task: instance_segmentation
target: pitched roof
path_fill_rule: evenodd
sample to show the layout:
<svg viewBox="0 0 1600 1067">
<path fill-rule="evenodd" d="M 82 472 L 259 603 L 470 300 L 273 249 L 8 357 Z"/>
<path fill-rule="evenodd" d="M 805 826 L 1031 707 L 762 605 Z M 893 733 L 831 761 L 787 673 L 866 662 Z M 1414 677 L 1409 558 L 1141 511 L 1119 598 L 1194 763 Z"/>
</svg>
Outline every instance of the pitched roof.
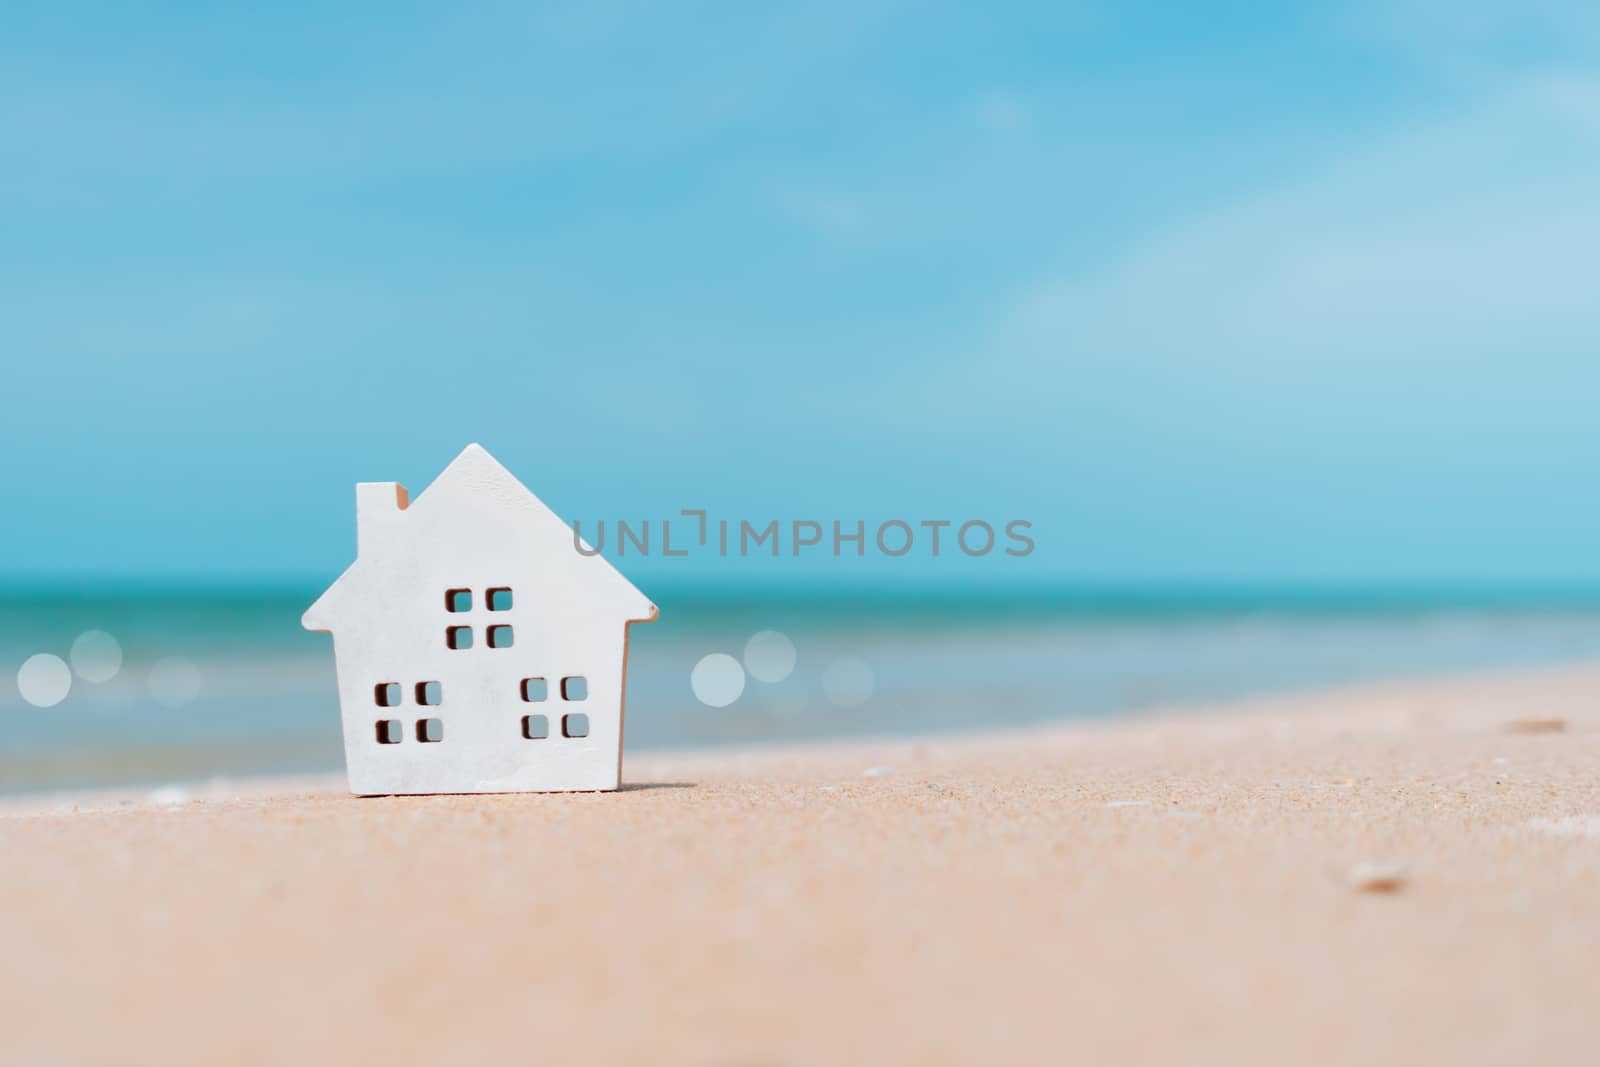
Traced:
<svg viewBox="0 0 1600 1067">
<path fill-rule="evenodd" d="M 584 580 L 604 589 L 619 606 L 622 621 L 651 621 L 659 614 L 656 606 L 600 555 L 583 555 L 574 550 L 573 530 L 487 451 L 476 443 L 468 445 L 423 492 L 408 504 L 405 489 L 391 483 L 363 483 L 357 486 L 358 500 L 365 501 L 394 494 L 387 518 L 395 536 L 403 536 L 407 525 L 425 521 L 447 509 L 460 508 L 466 500 L 475 506 L 517 519 L 530 530 L 530 553 L 570 553 L 570 566 L 584 570 Z M 371 556 L 358 550 L 358 557 L 305 612 L 301 622 L 308 630 L 331 630 L 345 606 L 341 594 L 357 572 L 370 565 Z M 373 517 L 362 514 L 357 519 L 364 525 Z"/>
</svg>

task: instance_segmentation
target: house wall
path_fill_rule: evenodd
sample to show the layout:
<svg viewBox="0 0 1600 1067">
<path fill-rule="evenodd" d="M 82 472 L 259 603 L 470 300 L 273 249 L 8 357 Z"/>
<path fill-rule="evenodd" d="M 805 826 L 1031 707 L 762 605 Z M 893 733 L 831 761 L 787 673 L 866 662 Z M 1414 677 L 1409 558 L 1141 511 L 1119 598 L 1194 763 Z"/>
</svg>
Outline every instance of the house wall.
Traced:
<svg viewBox="0 0 1600 1067">
<path fill-rule="evenodd" d="M 622 721 L 624 623 L 585 619 L 581 604 L 543 602 L 533 575 L 507 577 L 503 569 L 491 575 L 462 575 L 450 581 L 420 579 L 374 591 L 366 598 L 373 610 L 343 625 L 334 637 L 347 763 L 352 791 L 359 794 L 615 789 L 618 783 Z M 487 611 L 486 590 L 495 587 L 511 587 L 514 607 L 507 611 Z M 448 589 L 470 590 L 472 610 L 452 613 L 445 608 Z M 450 648 L 445 634 L 453 626 L 471 627 L 472 648 Z M 587 716 L 587 737 L 565 737 L 564 717 L 575 714 Z M 398 719 L 402 736 L 398 743 L 379 743 L 378 722 Z M 487 635 L 490 626 L 510 626 L 513 642 L 509 648 L 491 647 Z M 393 708 L 378 705 L 376 686 L 399 684 L 400 703 Z M 417 723 L 437 718 L 443 730 L 438 742 L 419 741 Z M 438 682 L 440 704 L 428 707 L 418 702 L 417 685 Z M 524 716 L 546 716 L 546 738 L 525 737 Z M 584 679 L 584 700 L 562 699 L 564 678 Z M 524 679 L 545 679 L 543 701 L 524 700 Z"/>
</svg>

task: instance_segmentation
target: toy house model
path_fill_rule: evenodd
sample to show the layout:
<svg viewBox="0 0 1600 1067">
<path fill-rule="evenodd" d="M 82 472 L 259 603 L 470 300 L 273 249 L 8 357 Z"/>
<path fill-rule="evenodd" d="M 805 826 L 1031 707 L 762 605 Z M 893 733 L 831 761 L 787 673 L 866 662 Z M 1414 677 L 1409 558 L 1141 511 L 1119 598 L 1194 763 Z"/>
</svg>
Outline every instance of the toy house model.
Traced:
<svg viewBox="0 0 1600 1067">
<path fill-rule="evenodd" d="M 628 624 L 654 620 L 658 609 L 602 557 L 578 552 L 573 531 L 480 446 L 470 444 L 413 503 L 397 483 L 357 484 L 358 558 L 304 614 L 304 627 L 333 634 L 349 788 L 360 795 L 617 789 L 619 784 Z"/>
</svg>

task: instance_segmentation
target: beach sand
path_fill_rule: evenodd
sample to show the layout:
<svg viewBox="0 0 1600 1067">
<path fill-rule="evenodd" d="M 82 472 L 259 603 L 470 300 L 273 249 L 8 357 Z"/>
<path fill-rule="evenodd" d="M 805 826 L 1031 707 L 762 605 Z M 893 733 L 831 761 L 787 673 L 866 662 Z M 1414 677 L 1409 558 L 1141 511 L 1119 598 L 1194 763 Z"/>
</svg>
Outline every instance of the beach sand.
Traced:
<svg viewBox="0 0 1600 1067">
<path fill-rule="evenodd" d="M 0 813 L 5 875 L 0 895 L 0 1061 L 7 1063 L 619 1063 L 632 1064 L 1591 1063 L 1600 1033 L 1600 666 L 1540 674 L 1376 686 L 1001 735 L 776 750 L 629 757 L 620 794 L 351 799 L 336 781 L 222 784 L 142 793 L 12 801 Z"/>
</svg>

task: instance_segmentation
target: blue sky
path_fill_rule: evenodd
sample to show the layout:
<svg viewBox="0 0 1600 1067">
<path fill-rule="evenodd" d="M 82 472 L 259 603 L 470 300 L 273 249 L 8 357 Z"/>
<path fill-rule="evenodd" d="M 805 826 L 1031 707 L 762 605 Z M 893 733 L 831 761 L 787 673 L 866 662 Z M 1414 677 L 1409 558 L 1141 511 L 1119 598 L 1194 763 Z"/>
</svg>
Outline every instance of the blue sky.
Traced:
<svg viewBox="0 0 1600 1067">
<path fill-rule="evenodd" d="M 1252 6 L 815 4 L 771 13 L 753 5 L 409 6 L 265 6 L 259 10 L 8 5 L 0 17 L 0 449 L 0 574 L 324 578 L 353 550 L 352 481 L 395 478 L 418 490 L 468 441 L 480 440 L 567 518 L 658 516 L 689 506 L 744 517 L 1031 519 L 1041 547 L 1026 561 L 652 561 L 649 574 L 1165 581 L 1571 582 L 1600 580 L 1600 419 L 1600 271 L 1600 18 L 1555 6 L 1411 1 L 1258 12 Z"/>
</svg>

